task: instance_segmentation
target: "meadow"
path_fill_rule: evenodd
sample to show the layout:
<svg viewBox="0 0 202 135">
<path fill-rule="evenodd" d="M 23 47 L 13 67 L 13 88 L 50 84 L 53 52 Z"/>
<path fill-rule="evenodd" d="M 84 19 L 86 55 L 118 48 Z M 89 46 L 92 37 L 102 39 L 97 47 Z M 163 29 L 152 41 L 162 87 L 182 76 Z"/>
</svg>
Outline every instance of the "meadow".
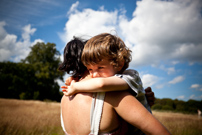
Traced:
<svg viewBox="0 0 202 135">
<path fill-rule="evenodd" d="M 64 135 L 64 134 L 60 125 L 60 104 L 56 102 L 50 102 L 46 101 L 46 102 L 30 100 L 25 100 L 5 99 L 0 99 L 0 135 Z M 198 117 L 197 115 L 185 114 L 169 112 L 163 112 L 153 111 L 153 115 L 161 122 L 162 122 L 173 135 L 202 135 L 202 117 Z"/>
</svg>

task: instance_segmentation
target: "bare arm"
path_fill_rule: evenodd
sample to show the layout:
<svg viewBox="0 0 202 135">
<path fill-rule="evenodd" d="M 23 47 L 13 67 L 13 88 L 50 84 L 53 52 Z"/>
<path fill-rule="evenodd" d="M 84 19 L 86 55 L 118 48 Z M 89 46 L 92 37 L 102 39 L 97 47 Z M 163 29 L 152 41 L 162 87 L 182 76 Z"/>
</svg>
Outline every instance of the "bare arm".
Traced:
<svg viewBox="0 0 202 135">
<path fill-rule="evenodd" d="M 76 93 L 81 92 L 104 92 L 122 90 L 127 90 L 129 87 L 127 83 L 122 79 L 118 77 L 115 76 L 104 78 L 93 78 L 83 81 L 80 82 L 75 84 L 74 83 L 78 81 L 78 78 L 70 77 L 66 79 L 65 84 L 69 86 L 63 86 L 61 87 L 63 91 L 64 95 L 69 96 L 70 96 Z M 155 100 L 154 93 L 151 88 L 152 87 L 149 87 L 145 89 L 145 94 L 148 102 L 150 106 L 151 107 L 154 103 Z M 71 86 L 71 84 L 72 80 L 73 82 Z"/>
<path fill-rule="evenodd" d="M 106 100 L 106 102 L 109 102 L 114 108 L 118 114 L 120 116 L 127 122 L 138 128 L 144 132 L 145 134 L 152 135 L 171 135 L 167 129 L 150 113 L 145 109 L 145 108 L 139 101 L 126 91 L 120 91 L 118 92 L 111 92 L 107 95 Z M 117 96 L 114 96 L 115 95 Z"/>
<path fill-rule="evenodd" d="M 129 87 L 127 83 L 122 79 L 118 77 L 114 76 L 110 77 L 104 78 L 94 78 L 86 80 L 85 80 L 78 82 L 74 82 L 76 81 L 72 80 L 69 86 L 61 86 L 62 90 L 66 96 L 70 96 L 76 93 L 81 92 L 105 92 L 112 91 L 123 90 L 127 90 Z"/>
</svg>

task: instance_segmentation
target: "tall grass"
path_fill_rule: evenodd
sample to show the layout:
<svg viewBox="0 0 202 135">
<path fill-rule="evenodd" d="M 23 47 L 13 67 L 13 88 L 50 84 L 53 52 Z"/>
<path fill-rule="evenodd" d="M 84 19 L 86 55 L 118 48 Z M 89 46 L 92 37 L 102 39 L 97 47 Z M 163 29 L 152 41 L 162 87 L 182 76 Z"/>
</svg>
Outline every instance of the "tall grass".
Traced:
<svg viewBox="0 0 202 135">
<path fill-rule="evenodd" d="M 45 102 L 35 101 L 12 100 L 4 99 L 0 99 L 0 135 L 64 135 L 60 125 L 60 104 L 58 103 Z"/>
<path fill-rule="evenodd" d="M 198 117 L 198 115 L 197 114 L 193 115 L 187 114 L 178 113 L 166 112 L 159 112 L 153 111 L 154 116 L 162 123 L 163 123 L 166 128 L 174 135 L 202 135 L 202 117 Z"/>
<path fill-rule="evenodd" d="M 21 100 L 7 99 L 0 99 L 0 135 L 64 135 L 64 134 L 60 125 L 60 104 L 52 102 L 30 101 Z M 170 132 L 174 135 L 202 135 L 202 118 L 200 118 L 196 115 L 192 115 L 176 113 L 168 112 L 161 112 L 153 111 L 154 116 L 165 125 Z"/>
</svg>

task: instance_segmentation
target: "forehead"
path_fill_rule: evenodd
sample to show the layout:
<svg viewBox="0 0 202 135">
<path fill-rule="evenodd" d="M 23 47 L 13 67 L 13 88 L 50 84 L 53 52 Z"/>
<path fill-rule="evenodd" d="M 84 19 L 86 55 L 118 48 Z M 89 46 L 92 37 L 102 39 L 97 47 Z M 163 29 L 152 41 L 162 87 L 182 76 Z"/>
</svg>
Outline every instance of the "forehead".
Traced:
<svg viewBox="0 0 202 135">
<path fill-rule="evenodd" d="M 108 64 L 106 65 L 110 64 L 110 61 L 107 59 L 103 59 L 99 62 L 97 63 L 100 64 L 105 65 Z"/>
<path fill-rule="evenodd" d="M 100 66 L 106 66 L 104 65 L 108 66 L 111 65 L 109 60 L 107 59 L 102 59 L 101 61 L 95 64 L 91 64 L 87 65 L 87 67 L 91 67 Z"/>
</svg>

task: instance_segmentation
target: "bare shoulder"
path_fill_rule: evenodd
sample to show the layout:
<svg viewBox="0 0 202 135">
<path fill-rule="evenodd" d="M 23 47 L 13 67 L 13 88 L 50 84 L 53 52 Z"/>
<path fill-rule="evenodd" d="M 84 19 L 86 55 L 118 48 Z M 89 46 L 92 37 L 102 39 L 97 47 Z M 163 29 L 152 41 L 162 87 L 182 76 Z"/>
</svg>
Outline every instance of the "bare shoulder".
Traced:
<svg viewBox="0 0 202 135">
<path fill-rule="evenodd" d="M 63 103 L 66 99 L 67 101 L 67 98 L 64 94 L 61 99 L 61 103 Z"/>
<path fill-rule="evenodd" d="M 124 100 L 130 100 L 131 98 L 135 99 L 134 98 L 128 91 L 114 91 L 112 92 L 106 92 L 106 94 L 105 101 L 112 105 L 113 107 L 117 107 L 119 103 L 123 101 Z"/>
</svg>

